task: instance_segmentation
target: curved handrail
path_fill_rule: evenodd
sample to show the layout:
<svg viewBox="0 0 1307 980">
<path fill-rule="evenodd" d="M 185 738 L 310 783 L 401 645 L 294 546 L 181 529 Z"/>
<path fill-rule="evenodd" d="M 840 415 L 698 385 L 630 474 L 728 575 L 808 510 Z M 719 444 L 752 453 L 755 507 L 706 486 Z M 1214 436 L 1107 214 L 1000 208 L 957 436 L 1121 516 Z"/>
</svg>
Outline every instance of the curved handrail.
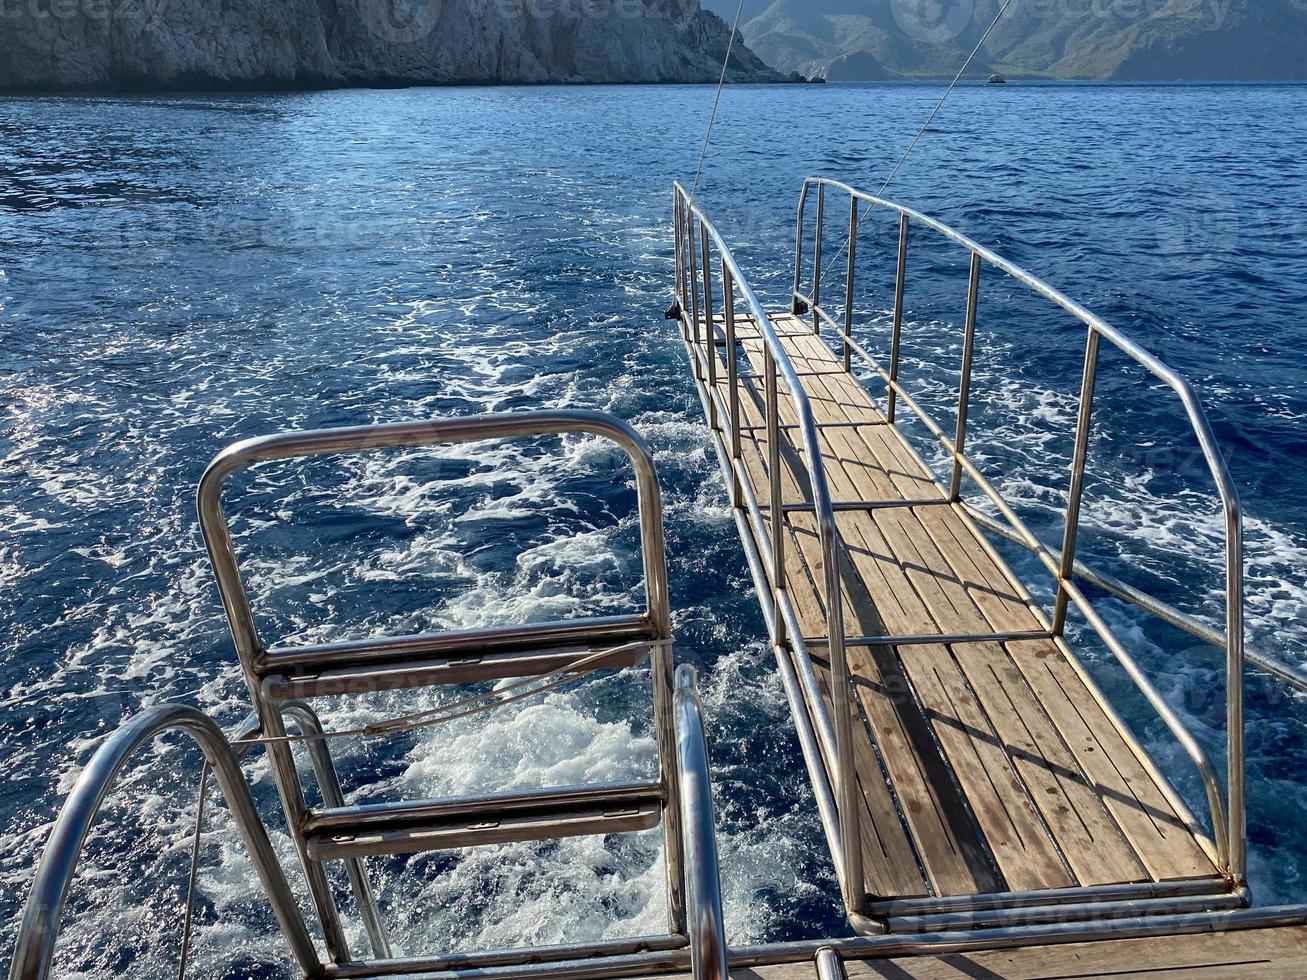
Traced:
<svg viewBox="0 0 1307 980">
<path fill-rule="evenodd" d="M 716 227 L 678 181 L 676 185 L 678 254 L 683 230 L 693 251 L 693 234 L 680 223 L 698 222 L 705 239 L 715 246 L 722 262 L 728 320 L 733 317 L 733 288 L 738 288 L 764 340 L 768 410 L 768 443 L 771 456 L 772 482 L 771 519 L 773 523 L 772 544 L 763 539 L 758 543 L 767 550 L 775 588 L 784 589 L 783 561 L 778 560 L 783 538 L 783 508 L 779 490 L 779 430 L 775 405 L 777 371 L 784 381 L 795 410 L 823 559 L 825 608 L 831 681 L 830 696 L 834 710 L 833 723 L 820 701 L 813 708 L 825 716 L 823 728 L 833 729 L 842 867 L 839 876 L 845 904 L 850 912 L 861 912 L 866 902 L 860 841 L 859 798 L 854 773 L 852 739 L 852 692 L 847 663 L 839 553 L 840 539 L 814 415 L 807 393 L 768 315 Z M 715 362 L 713 328 L 709 322 L 710 362 Z M 777 616 L 778 639 L 784 623 Z"/>
<path fill-rule="evenodd" d="M 674 699 L 676 720 L 677 762 L 682 788 L 681 809 L 687 879 L 688 920 L 693 980 L 728 980 L 727 954 L 707 743 L 704 729 L 702 707 L 697 690 L 697 674 L 692 666 L 682 665 L 676 670 Z"/>
<path fill-rule="evenodd" d="M 1240 511 L 1239 495 L 1208 418 L 1192 385 L 1161 360 L 1087 308 L 1043 280 L 947 225 L 916 210 L 858 190 L 850 185 L 830 178 L 807 178 L 804 183 L 805 198 L 810 186 L 823 185 L 843 192 L 859 200 L 906 216 L 914 222 L 932 229 L 1028 287 L 1067 312 L 1113 344 L 1176 392 L 1194 429 L 1227 514 L 1238 515 Z"/>
<path fill-rule="evenodd" d="M 997 506 L 1020 540 L 1059 581 L 1052 631 L 1060 637 L 1068 602 L 1075 603 L 1195 764 L 1205 786 L 1219 857 L 1236 880 L 1243 881 L 1246 866 L 1243 707 L 1244 623 L 1242 513 L 1238 493 L 1209 421 L 1192 385 L 1150 352 L 1061 291 L 951 227 L 916 210 L 861 191 L 842 181 L 814 176 L 805 180 L 799 203 L 793 298 L 811 304 L 815 322 L 827 321 L 842 332 L 846 348 L 855 351 L 889 387 L 891 421 L 895 396 L 903 400 L 952 455 L 954 462 L 953 499 L 956 504 L 960 474 L 965 471 Z M 1226 527 L 1226 631 L 1222 644 L 1227 654 L 1228 787 L 1223 798 L 1218 771 L 1208 755 L 1076 584 L 1075 548 L 1100 339 L 1104 338 L 1171 389 L 1178 397 L 1201 450 L 1220 499 Z M 980 262 L 988 263 L 1076 318 L 1089 330 L 1064 541 L 1060 554 L 1051 553 L 965 454 L 967 377 L 974 334 L 974 312 Z M 819 264 L 814 273 L 814 298 L 801 293 L 803 225 L 807 198 L 815 186 L 822 204 L 827 187 L 846 194 L 851 198 L 850 245 L 856 242 L 858 201 L 900 215 L 899 264 L 895 305 L 895 333 L 888 372 L 849 335 L 851 305 L 846 308 L 844 326 L 837 324 L 816 302 L 822 273 Z M 949 439 L 898 381 L 897 371 L 908 223 L 920 224 L 967 250 L 972 256 L 969 314 L 957 438 Z M 1190 618 L 1168 607 L 1162 617 L 1171 622 Z M 1156 611 L 1128 592 L 1116 592 L 1150 612 Z M 1204 639 L 1208 635 L 1195 623 L 1183 627 Z M 846 305 L 851 303 L 851 285 L 846 294 Z M 817 240 L 821 238 L 819 209 Z"/>
<path fill-rule="evenodd" d="M 123 725 L 98 749 L 82 773 L 59 814 L 44 851 L 23 913 L 9 980 L 45 980 L 49 976 L 58 935 L 60 918 L 88 833 L 121 769 L 136 751 L 162 733 L 183 730 L 195 740 L 213 770 L 252 859 L 259 878 L 297 963 L 308 977 L 320 974 L 322 965 L 243 776 L 235 753 L 218 725 L 191 705 L 171 704 L 147 709 Z"/>
<path fill-rule="evenodd" d="M 246 671 L 264 654 L 239 569 L 221 502 L 222 489 L 229 476 L 256 463 L 333 454 L 349 454 L 385 449 L 457 444 L 476 441 L 582 433 L 602 437 L 622 447 L 635 469 L 640 513 L 649 620 L 660 637 L 670 636 L 670 619 L 662 525 L 661 493 L 651 451 L 642 436 L 626 423 L 606 414 L 584 410 L 560 410 L 497 414 L 406 423 L 395 423 L 282 433 L 249 439 L 227 447 L 213 460 L 200 481 L 197 498 L 200 521 L 236 645 Z"/>
</svg>

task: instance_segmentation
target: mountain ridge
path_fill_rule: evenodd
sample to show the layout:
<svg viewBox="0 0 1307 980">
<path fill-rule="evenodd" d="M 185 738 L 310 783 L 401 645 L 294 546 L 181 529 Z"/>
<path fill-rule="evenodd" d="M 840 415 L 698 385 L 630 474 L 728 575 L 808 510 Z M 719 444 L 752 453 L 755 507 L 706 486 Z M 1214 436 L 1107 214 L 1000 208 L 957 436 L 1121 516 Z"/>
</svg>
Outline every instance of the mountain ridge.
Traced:
<svg viewBox="0 0 1307 980">
<path fill-rule="evenodd" d="M 974 77 L 999 72 L 1012 77 L 1133 81 L 1307 81 L 1307 0 L 1015 0 L 972 64 Z M 753 51 L 777 69 L 841 80 L 885 78 L 948 77 L 956 72 L 999 10 L 1002 0 L 747 0 L 742 35 Z M 704 6 L 728 20 L 735 16 L 737 0 L 705 0 Z"/>
</svg>

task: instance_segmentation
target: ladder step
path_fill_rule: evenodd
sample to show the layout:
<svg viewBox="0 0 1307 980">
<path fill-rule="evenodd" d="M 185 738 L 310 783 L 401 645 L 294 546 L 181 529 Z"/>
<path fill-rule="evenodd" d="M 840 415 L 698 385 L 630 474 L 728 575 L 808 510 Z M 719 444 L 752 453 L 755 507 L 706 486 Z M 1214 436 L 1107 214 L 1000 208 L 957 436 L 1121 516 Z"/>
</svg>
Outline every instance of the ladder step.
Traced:
<svg viewBox="0 0 1307 980">
<path fill-rule="evenodd" d="M 328 809 L 311 812 L 305 826 L 308 855 L 317 861 L 363 856 L 416 853 L 491 844 L 640 831 L 655 828 L 661 820 L 664 794 L 658 783 L 625 783 L 598 787 L 571 787 L 520 794 L 495 794 L 474 798 L 409 802 Z"/>
<path fill-rule="evenodd" d="M 310 859 L 321 861 L 368 856 L 409 854 L 496 844 L 649 830 L 660 824 L 662 804 L 642 804 L 623 809 L 581 808 L 553 812 L 521 813 L 503 817 L 443 821 L 437 824 L 389 830 L 371 829 L 354 834 L 338 832 L 331 835 L 311 835 L 306 839 Z"/>
<path fill-rule="evenodd" d="M 538 676 L 558 671 L 586 656 L 600 652 L 610 645 L 572 644 L 506 652 L 464 653 L 449 657 L 362 664 L 317 670 L 301 668 L 292 673 L 274 675 L 267 678 L 263 688 L 270 698 L 281 701 L 423 687 L 474 683 Z M 648 647 L 638 647 L 604 662 L 603 669 L 623 669 L 635 666 L 648 655 Z"/>
</svg>

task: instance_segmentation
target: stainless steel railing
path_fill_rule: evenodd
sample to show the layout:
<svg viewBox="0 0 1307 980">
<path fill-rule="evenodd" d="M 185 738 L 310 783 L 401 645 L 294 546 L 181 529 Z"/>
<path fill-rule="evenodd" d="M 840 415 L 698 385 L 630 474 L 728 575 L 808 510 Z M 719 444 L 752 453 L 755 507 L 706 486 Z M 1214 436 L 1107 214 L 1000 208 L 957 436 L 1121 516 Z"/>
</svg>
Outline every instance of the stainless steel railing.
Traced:
<svg viewBox="0 0 1307 980">
<path fill-rule="evenodd" d="M 697 689 L 697 676 L 693 666 L 683 665 L 677 668 L 675 690 L 677 761 L 682 789 L 681 805 L 685 847 L 689 932 L 693 980 L 728 980 L 727 955 L 707 742 L 704 729 L 703 712 Z"/>
<path fill-rule="evenodd" d="M 184 731 L 197 742 L 217 779 L 281 929 L 304 976 L 319 976 L 322 964 L 246 784 L 236 753 L 217 724 L 197 709 L 180 703 L 150 708 L 128 721 L 97 750 L 75 785 L 57 819 L 38 866 L 32 889 L 24 907 L 9 980 L 43 980 L 50 976 L 63 908 L 88 834 L 122 768 L 137 751 L 158 736 L 173 731 Z"/>
<path fill-rule="evenodd" d="M 811 312 L 814 332 L 827 325 L 839 334 L 846 369 L 854 353 L 886 386 L 887 417 L 892 423 L 901 400 L 943 446 L 953 461 L 948 481 L 949 500 L 969 521 L 1028 548 L 1056 578 L 1056 596 L 1045 624 L 1063 648 L 1068 610 L 1073 603 L 1120 663 L 1198 768 L 1204 785 L 1214 831 L 1217 863 L 1239 884 L 1245 879 L 1246 861 L 1243 672 L 1246 659 L 1307 691 L 1307 679 L 1296 671 L 1246 650 L 1244 632 L 1243 540 L 1240 500 L 1209 422 L 1192 386 L 1152 354 L 1065 294 L 955 230 L 912 209 L 863 193 L 842 182 L 812 177 L 805 181 L 798 206 L 793 299 L 795 313 Z M 1105 340 L 1174 391 L 1200 447 L 1216 489 L 1225 519 L 1225 630 L 1219 631 L 1132 586 L 1086 567 L 1076 559 L 1101 341 Z M 967 454 L 968 414 L 981 277 L 983 268 L 991 266 L 1074 317 L 1087 331 L 1074 450 L 1061 549 L 1047 547 L 1029 528 Z M 900 373 L 909 236 L 912 227 L 921 227 L 968 251 L 970 258 L 956 427 L 951 437 L 931 418 L 901 382 Z M 1226 651 L 1227 681 L 1227 787 L 1224 794 L 1214 764 L 1079 586 L 1082 579 Z M 852 337 L 860 206 L 884 209 L 899 216 L 899 232 L 890 346 L 887 368 Z M 846 275 L 842 316 L 834 317 L 820 303 L 827 188 L 849 197 Z M 802 293 L 805 213 L 812 188 L 817 190 L 812 293 Z M 964 474 L 990 499 L 1007 523 L 998 522 L 960 499 Z M 1173 794 L 1182 814 L 1192 817 Z"/>
<path fill-rule="evenodd" d="M 836 825 L 826 827 L 847 911 L 859 915 L 866 907 L 858 813 L 859 797 L 853 763 L 852 722 L 855 713 L 846 658 L 840 567 L 841 545 L 813 412 L 797 373 L 768 316 L 717 229 L 679 183 L 675 185 L 676 265 L 677 298 L 687 342 L 693 353 L 696 376 L 707 384 L 709 425 L 720 430 L 724 416 L 729 431 L 733 505 L 748 512 L 755 540 L 762 551 L 777 614 L 770 621 L 774 643 L 793 649 L 808 711 L 816 722 L 816 735 L 829 773 L 833 774 Z M 793 407 L 811 498 L 806 503 L 815 514 L 824 568 L 823 594 L 829 647 L 829 695 L 833 712 L 828 711 L 794 612 L 786 597 L 785 524 L 786 505 L 782 489 L 780 399 L 782 382 Z M 741 453 L 741 413 L 737 369 L 737 293 L 762 338 L 769 500 L 764 504 L 756 499 Z M 719 287 L 723 305 L 721 324 L 725 337 L 726 396 L 717 385 L 715 285 Z M 720 264 L 720 278 L 713 272 L 712 254 L 715 250 Z"/>
</svg>

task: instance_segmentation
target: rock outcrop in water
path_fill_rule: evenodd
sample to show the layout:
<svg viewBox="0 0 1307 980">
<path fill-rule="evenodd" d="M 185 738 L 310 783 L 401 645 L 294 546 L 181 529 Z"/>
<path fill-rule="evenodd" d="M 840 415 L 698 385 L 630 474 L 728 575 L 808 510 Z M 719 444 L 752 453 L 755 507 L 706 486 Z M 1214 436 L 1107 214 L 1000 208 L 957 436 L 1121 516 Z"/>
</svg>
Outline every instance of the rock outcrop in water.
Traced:
<svg viewBox="0 0 1307 980">
<path fill-rule="evenodd" d="M 129 90 L 482 83 L 627 82 L 716 82 L 731 32 L 718 16 L 701 10 L 698 0 L 0 0 L 0 90 Z M 729 67 L 732 81 L 782 81 L 737 38 Z"/>
</svg>

